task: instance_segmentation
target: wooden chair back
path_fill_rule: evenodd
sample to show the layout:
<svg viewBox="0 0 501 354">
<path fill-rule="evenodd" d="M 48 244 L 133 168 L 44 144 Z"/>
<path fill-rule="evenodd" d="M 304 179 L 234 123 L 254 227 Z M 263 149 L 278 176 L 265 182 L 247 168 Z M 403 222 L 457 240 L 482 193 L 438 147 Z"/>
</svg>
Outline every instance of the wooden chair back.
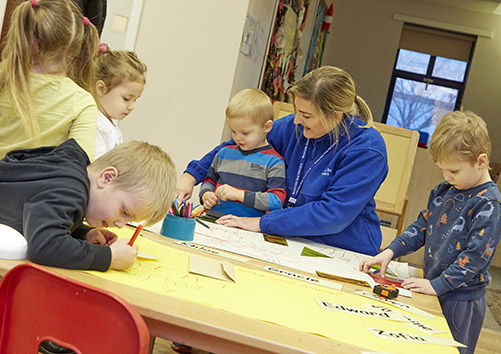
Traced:
<svg viewBox="0 0 501 354">
<path fill-rule="evenodd" d="M 288 115 L 294 113 L 294 108 L 292 104 L 284 102 L 278 101 L 273 102 L 274 118 L 276 120 L 283 117 Z"/>
<path fill-rule="evenodd" d="M 379 131 L 386 143 L 389 169 L 388 175 L 375 196 L 376 206 L 377 211 L 399 216 L 402 221 L 407 202 L 406 197 L 413 166 L 419 138 L 419 132 L 375 122 L 374 121 L 375 128 Z"/>
</svg>

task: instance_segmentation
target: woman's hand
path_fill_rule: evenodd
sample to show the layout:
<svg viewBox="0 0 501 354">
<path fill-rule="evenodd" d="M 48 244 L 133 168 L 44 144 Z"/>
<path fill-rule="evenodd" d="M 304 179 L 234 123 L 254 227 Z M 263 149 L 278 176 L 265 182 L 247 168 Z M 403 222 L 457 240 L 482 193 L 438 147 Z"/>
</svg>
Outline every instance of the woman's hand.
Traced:
<svg viewBox="0 0 501 354">
<path fill-rule="evenodd" d="M 106 245 L 110 245 L 113 243 L 117 240 L 117 235 L 114 233 L 108 230 L 104 229 L 91 229 L 86 235 L 86 240 L 90 242 L 95 244 Z"/>
<path fill-rule="evenodd" d="M 196 181 L 194 177 L 188 173 L 183 173 L 183 174 L 179 179 L 176 185 L 175 193 L 175 197 L 176 197 L 178 202 L 182 202 L 183 200 L 187 200 L 191 197 Z"/>
<path fill-rule="evenodd" d="M 261 232 L 260 225 L 260 217 L 240 217 L 228 214 L 230 215 L 224 215 L 215 221 L 219 224 L 230 227 L 235 227 L 250 231 Z"/>
</svg>

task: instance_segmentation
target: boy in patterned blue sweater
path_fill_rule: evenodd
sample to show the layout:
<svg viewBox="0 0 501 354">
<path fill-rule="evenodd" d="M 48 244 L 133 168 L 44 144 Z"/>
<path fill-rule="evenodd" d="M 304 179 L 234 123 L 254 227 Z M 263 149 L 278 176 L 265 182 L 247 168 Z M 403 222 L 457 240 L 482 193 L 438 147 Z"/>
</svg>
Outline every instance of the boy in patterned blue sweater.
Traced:
<svg viewBox="0 0 501 354">
<path fill-rule="evenodd" d="M 267 143 L 267 134 L 273 127 L 273 106 L 268 96 L 263 92 L 257 89 L 246 89 L 236 94 L 231 100 L 226 110 L 226 121 L 235 144 L 226 146 L 217 153 L 200 189 L 200 198 L 208 215 L 218 217 L 227 214 L 252 217 L 261 216 L 267 211 L 282 208 L 286 196 L 285 187 L 285 165 L 282 157 Z"/>
<path fill-rule="evenodd" d="M 417 219 L 381 253 L 369 260 L 363 262 L 360 267 L 366 273 L 372 264 L 380 264 L 382 275 L 392 259 L 411 253 L 424 246 L 424 279 L 410 278 L 403 282 L 403 288 L 426 294 L 438 295 L 443 311 L 455 340 L 468 346 L 460 349 L 460 353 L 474 353 L 475 348 L 485 315 L 486 305 L 486 287 L 490 281 L 488 270 L 500 238 L 501 214 L 500 193 L 496 185 L 489 176 L 489 160 L 491 152 L 491 145 L 485 122 L 474 113 L 457 111 L 448 114 L 443 118 L 437 127 L 430 142 L 429 153 L 434 161 L 442 170 L 445 180 L 435 187 L 431 192 L 426 210 L 422 211 Z"/>
</svg>

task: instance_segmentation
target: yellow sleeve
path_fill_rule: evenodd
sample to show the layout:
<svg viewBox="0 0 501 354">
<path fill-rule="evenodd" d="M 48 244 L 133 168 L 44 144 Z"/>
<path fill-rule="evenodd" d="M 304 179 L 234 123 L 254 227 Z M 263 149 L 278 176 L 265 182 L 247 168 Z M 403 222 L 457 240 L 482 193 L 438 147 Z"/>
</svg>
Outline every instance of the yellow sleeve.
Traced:
<svg viewBox="0 0 501 354">
<path fill-rule="evenodd" d="M 80 112 L 76 112 L 77 116 L 73 121 L 69 129 L 68 138 L 74 138 L 87 154 L 91 162 L 94 160 L 95 144 L 97 125 L 98 110 L 94 100 L 91 95 L 89 100 L 88 98 L 86 104 L 80 106 L 81 110 Z"/>
</svg>

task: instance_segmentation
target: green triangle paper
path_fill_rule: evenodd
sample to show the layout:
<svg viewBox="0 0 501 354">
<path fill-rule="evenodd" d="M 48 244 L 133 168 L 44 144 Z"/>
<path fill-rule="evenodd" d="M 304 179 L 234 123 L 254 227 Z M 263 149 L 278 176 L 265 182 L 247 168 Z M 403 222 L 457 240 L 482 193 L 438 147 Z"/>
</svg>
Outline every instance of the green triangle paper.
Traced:
<svg viewBox="0 0 501 354">
<path fill-rule="evenodd" d="M 324 254 L 313 250 L 307 247 L 304 247 L 302 251 L 301 256 L 318 257 L 319 257 L 332 258 Z"/>
</svg>

